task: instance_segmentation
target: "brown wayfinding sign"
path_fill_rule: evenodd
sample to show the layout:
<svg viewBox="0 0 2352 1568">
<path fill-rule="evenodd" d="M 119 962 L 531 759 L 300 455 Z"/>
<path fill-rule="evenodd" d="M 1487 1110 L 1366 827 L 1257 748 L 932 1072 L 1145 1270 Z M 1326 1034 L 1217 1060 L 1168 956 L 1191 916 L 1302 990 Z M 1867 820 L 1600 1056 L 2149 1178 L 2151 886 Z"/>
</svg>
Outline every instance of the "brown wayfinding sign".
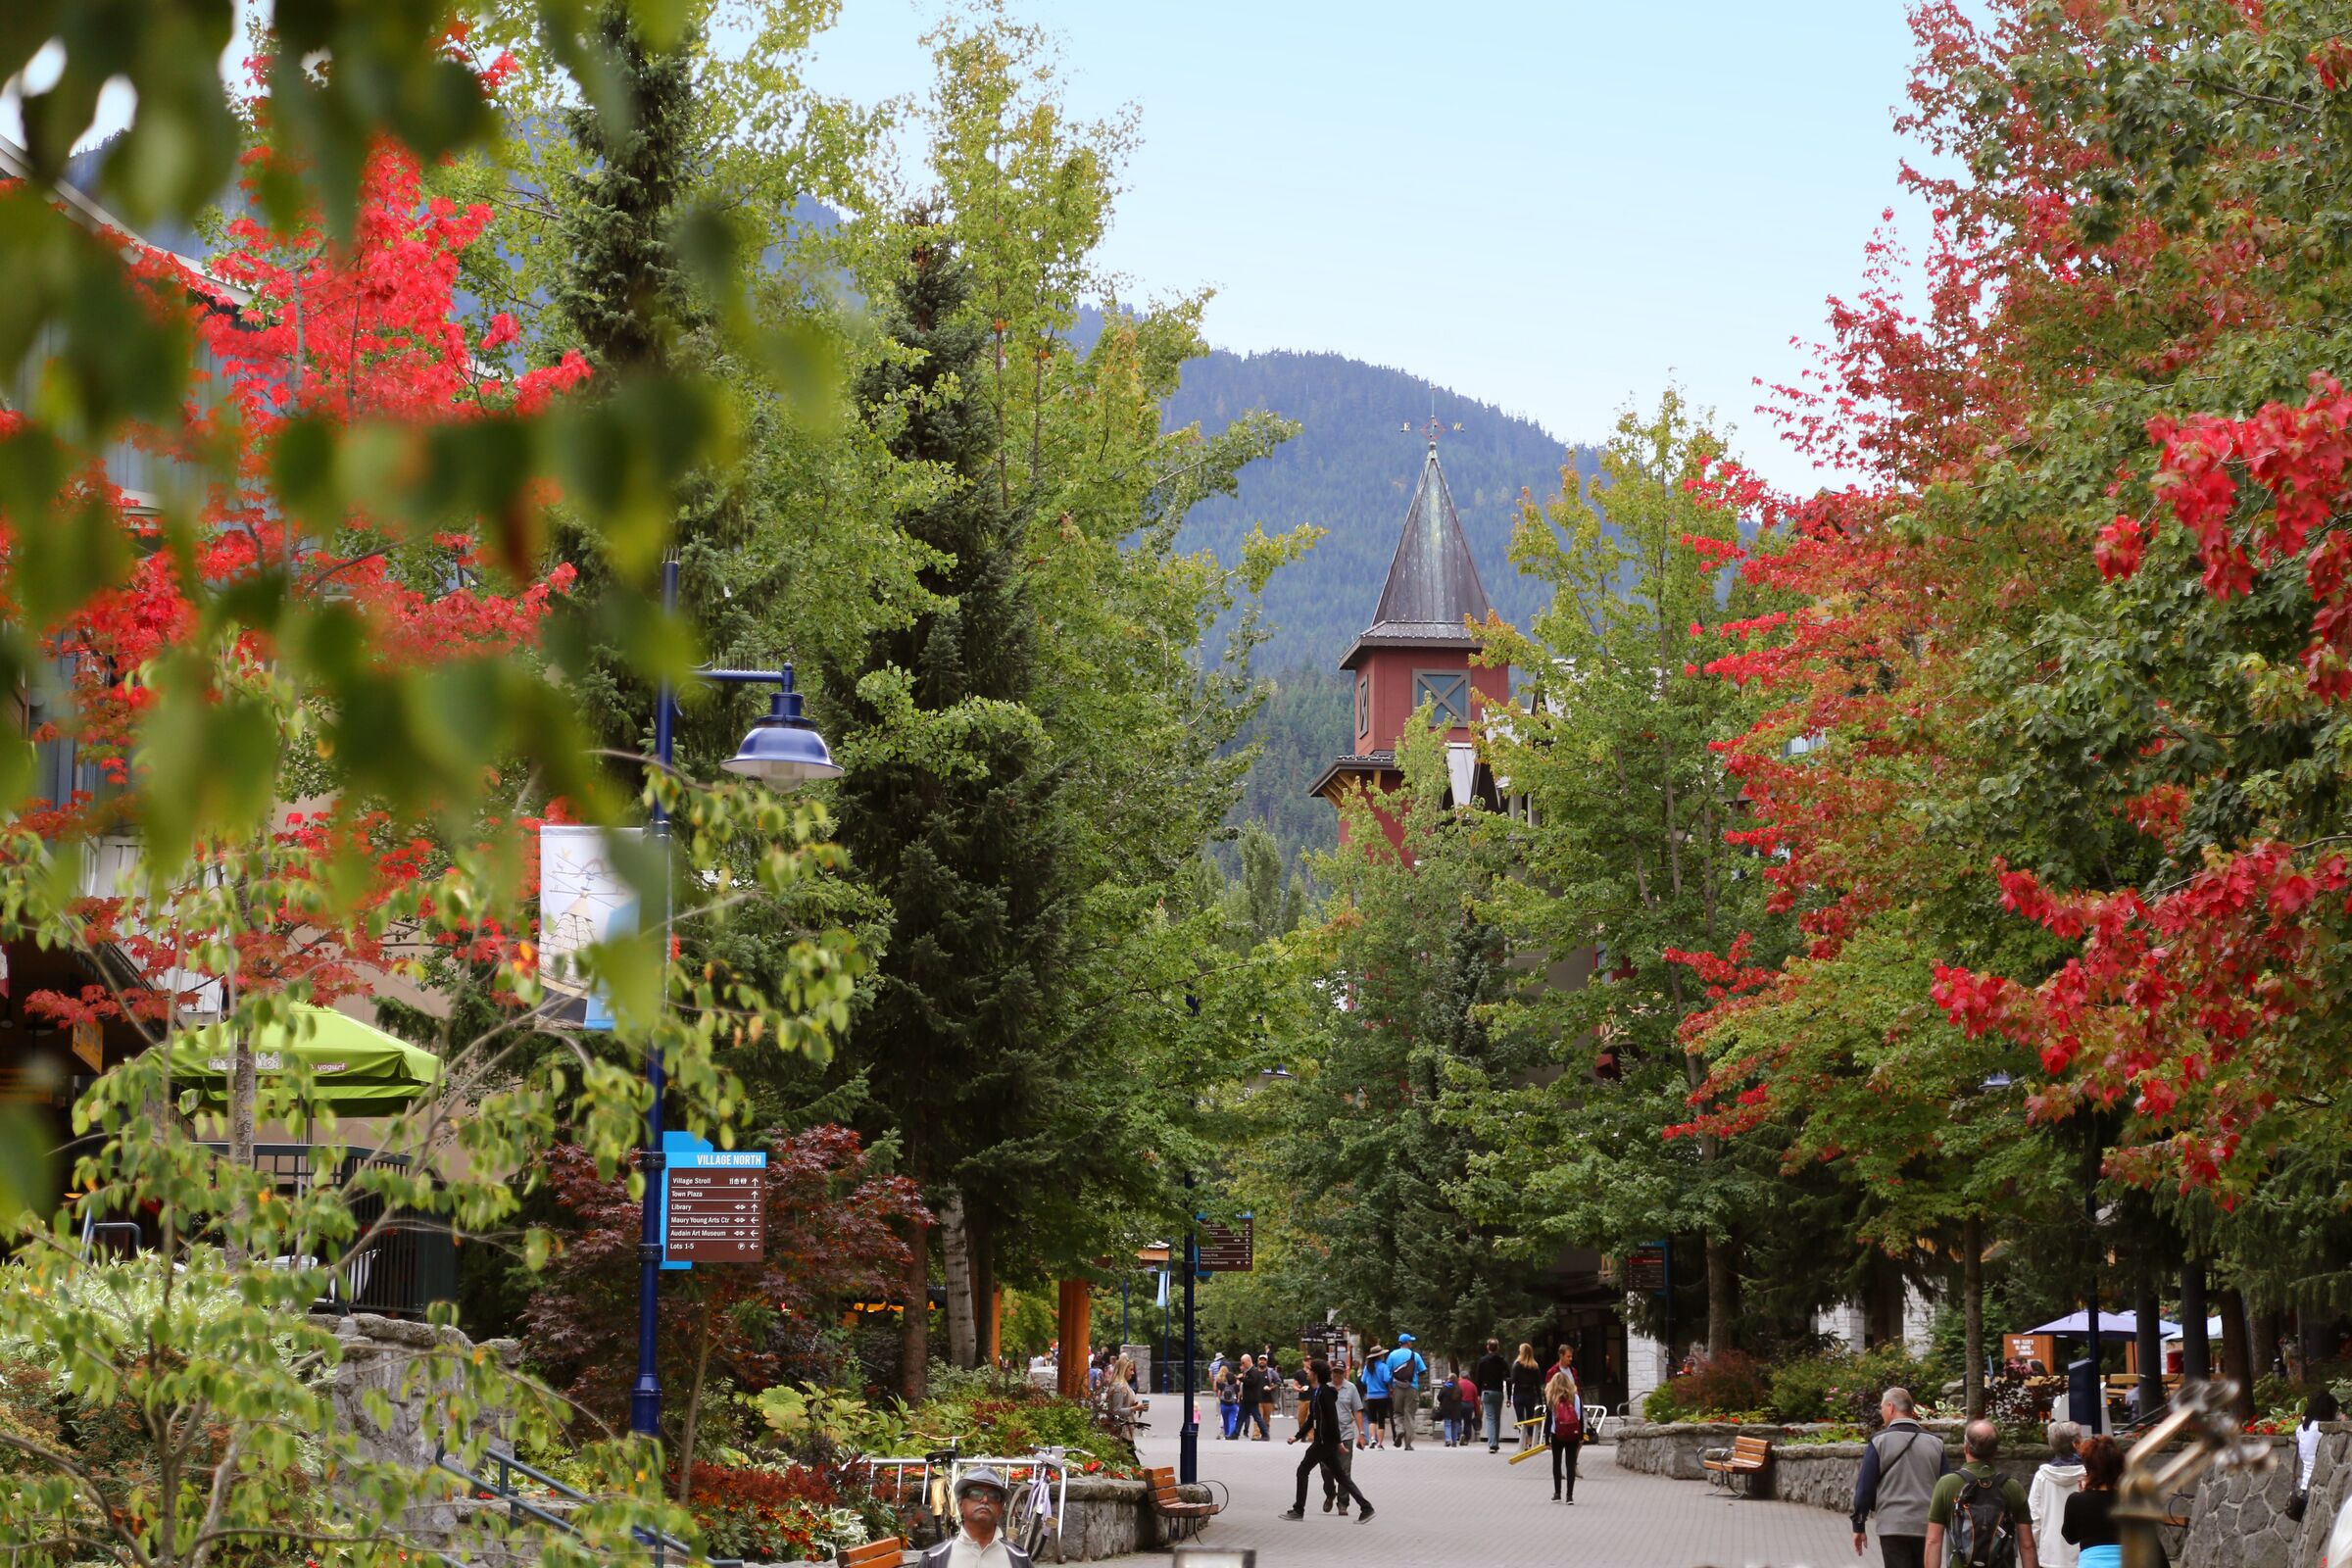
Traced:
<svg viewBox="0 0 2352 1568">
<path fill-rule="evenodd" d="M 766 1157 L 765 1152 L 718 1151 L 689 1134 L 665 1134 L 664 1200 L 662 1205 L 663 1266 L 672 1268 L 701 1263 L 760 1262 L 763 1256 Z"/>
<path fill-rule="evenodd" d="M 1198 1269 L 1202 1272 L 1250 1272 L 1253 1270 L 1253 1218 L 1245 1214 L 1237 1228 L 1202 1221 L 1196 1229 Z"/>
</svg>

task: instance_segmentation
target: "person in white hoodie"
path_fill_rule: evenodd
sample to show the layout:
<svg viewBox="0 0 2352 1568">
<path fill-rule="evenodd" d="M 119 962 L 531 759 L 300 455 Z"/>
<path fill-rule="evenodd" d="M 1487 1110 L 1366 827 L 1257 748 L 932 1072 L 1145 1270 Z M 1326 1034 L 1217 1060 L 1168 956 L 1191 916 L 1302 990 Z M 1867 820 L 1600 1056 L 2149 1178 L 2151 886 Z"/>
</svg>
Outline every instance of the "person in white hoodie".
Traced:
<svg viewBox="0 0 2352 1568">
<path fill-rule="evenodd" d="M 2053 1421 L 2046 1430 L 2053 1456 L 2038 1467 L 2029 1490 L 2029 1507 L 2035 1542 L 2040 1547 L 2042 1568 L 2076 1568 L 2078 1548 L 2064 1538 L 2061 1528 L 2066 1499 L 2081 1489 L 2084 1471 L 2078 1449 L 2082 1434 L 2081 1426 L 2071 1421 Z"/>
</svg>

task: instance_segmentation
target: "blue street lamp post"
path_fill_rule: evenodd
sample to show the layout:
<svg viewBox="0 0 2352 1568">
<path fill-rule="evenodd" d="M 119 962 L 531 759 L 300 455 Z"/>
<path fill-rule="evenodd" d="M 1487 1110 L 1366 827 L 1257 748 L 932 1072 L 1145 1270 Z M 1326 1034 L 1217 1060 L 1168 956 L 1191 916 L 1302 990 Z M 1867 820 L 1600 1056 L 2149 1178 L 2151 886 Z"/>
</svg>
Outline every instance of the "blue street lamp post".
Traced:
<svg viewBox="0 0 2352 1568">
<path fill-rule="evenodd" d="M 783 789 L 842 775 L 821 736 L 804 714 L 790 662 L 775 671 L 705 668 L 693 672 L 696 679 L 715 685 L 769 685 L 777 688 L 768 712 L 757 720 L 723 769 Z M 638 1373 L 631 1395 L 630 1429 L 634 1435 L 658 1437 L 663 1397 L 658 1370 L 658 1289 L 662 1257 L 664 1075 L 659 1043 L 648 1046 L 647 1077 L 651 1095 L 639 1166 L 646 1182 L 640 1249 Z M 675 701 L 671 685 L 664 679 L 657 695 L 656 747 L 658 767 L 666 775 L 673 765 Z M 658 798 L 653 808 L 652 830 L 662 846 L 664 870 L 662 938 L 665 972 L 672 911 L 666 871 L 669 823 L 666 810 Z M 663 564 L 662 596 L 664 613 L 675 613 L 678 565 L 673 556 Z"/>
<path fill-rule="evenodd" d="M 1180 1435 L 1179 1481 L 1190 1486 L 1199 1480 L 1199 1425 L 1196 1404 L 1196 1367 L 1197 1346 L 1195 1314 L 1195 1291 L 1199 1268 L 1197 1219 L 1187 1230 L 1184 1280 L 1185 1342 L 1184 1347 L 1184 1385 L 1185 1416 Z"/>
</svg>

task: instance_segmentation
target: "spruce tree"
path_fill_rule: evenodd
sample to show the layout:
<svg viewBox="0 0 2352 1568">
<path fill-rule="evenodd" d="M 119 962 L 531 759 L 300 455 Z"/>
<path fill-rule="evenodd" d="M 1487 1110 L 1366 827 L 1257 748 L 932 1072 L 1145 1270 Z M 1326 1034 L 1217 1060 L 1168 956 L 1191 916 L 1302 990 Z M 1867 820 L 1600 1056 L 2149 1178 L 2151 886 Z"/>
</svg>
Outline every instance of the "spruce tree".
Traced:
<svg viewBox="0 0 2352 1568">
<path fill-rule="evenodd" d="M 700 36 L 691 26 L 662 49 L 651 46 L 627 3 L 609 0 L 597 11 L 585 46 L 603 57 L 617 86 L 613 115 L 584 102 L 565 111 L 562 122 L 579 156 L 556 190 L 564 267 L 551 297 L 566 327 L 561 341 L 579 347 L 597 370 L 592 388 L 612 389 L 637 374 L 662 369 L 711 369 L 712 347 L 707 321 L 681 268 L 675 245 L 676 224 L 690 205 L 708 131 L 695 100 L 694 59 Z M 729 483 L 705 471 L 686 478 L 670 542 L 679 565 L 679 610 L 705 650 L 722 662 L 773 654 L 755 647 L 754 604 L 727 591 L 730 570 L 748 542 L 754 519 Z M 595 538 L 574 525 L 559 525 L 555 553 L 579 574 L 570 602 L 589 622 L 570 675 L 588 722 L 607 746 L 621 753 L 650 750 L 655 696 L 618 648 L 617 629 L 596 615 L 612 589 L 612 570 Z M 732 689 L 701 694 L 683 709 L 678 735 L 680 756 L 707 764 L 730 755 L 760 701 L 759 693 Z"/>
<path fill-rule="evenodd" d="M 1035 630 L 1023 579 L 1024 508 L 993 483 L 996 416 L 980 396 L 985 331 L 964 310 L 970 278 L 949 240 L 918 216 L 909 268 L 898 287 L 891 333 L 909 354 L 888 356 L 860 380 L 859 402 L 901 463 L 931 466 L 945 482 L 930 503 L 902 519 L 908 534 L 946 558 L 922 582 L 938 602 L 907 624 L 872 635 L 858 668 L 826 672 L 853 764 L 838 788 L 838 834 L 859 881 L 888 903 L 886 945 L 851 1049 L 915 1177 L 943 1219 L 960 1212 L 965 1233 L 943 1241 L 986 1259 L 990 1232 L 1010 1218 L 1017 1198 L 981 1179 L 990 1151 L 1037 1125 L 1044 1025 L 1066 955 L 1065 858 L 1057 842 L 1055 781 L 1034 712 Z M 904 1350 L 907 1393 L 920 1394 L 926 1357 L 921 1292 L 927 1285 L 927 1249 L 917 1248 Z"/>
</svg>

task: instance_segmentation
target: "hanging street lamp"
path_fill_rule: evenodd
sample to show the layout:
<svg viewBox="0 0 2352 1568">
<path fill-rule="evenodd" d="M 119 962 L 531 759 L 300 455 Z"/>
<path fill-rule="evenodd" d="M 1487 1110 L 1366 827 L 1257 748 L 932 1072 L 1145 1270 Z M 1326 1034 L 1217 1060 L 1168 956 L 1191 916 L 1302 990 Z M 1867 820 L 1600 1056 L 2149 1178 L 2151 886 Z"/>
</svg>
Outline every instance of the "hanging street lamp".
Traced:
<svg viewBox="0 0 2352 1568">
<path fill-rule="evenodd" d="M 790 662 L 775 671 L 711 668 L 695 669 L 693 678 L 712 685 L 769 685 L 777 687 L 768 712 L 759 717 L 723 769 L 783 791 L 842 775 L 844 769 L 833 760 L 823 737 L 805 715 Z M 658 1367 L 658 1287 L 662 1258 L 664 1076 L 659 1044 L 649 1047 L 647 1074 L 651 1095 L 639 1166 L 646 1183 L 640 1249 L 637 1377 L 630 1397 L 630 1431 L 637 1436 L 658 1437 L 663 1399 Z M 656 761 L 664 774 L 673 768 L 675 697 L 666 678 L 658 689 L 656 720 Z M 669 826 L 667 811 L 658 799 L 653 808 L 653 831 L 662 844 L 665 871 L 662 927 L 663 967 L 666 974 L 671 911 L 666 874 Z M 675 613 L 678 565 L 673 556 L 662 564 L 662 606 L 665 613 Z"/>
</svg>

